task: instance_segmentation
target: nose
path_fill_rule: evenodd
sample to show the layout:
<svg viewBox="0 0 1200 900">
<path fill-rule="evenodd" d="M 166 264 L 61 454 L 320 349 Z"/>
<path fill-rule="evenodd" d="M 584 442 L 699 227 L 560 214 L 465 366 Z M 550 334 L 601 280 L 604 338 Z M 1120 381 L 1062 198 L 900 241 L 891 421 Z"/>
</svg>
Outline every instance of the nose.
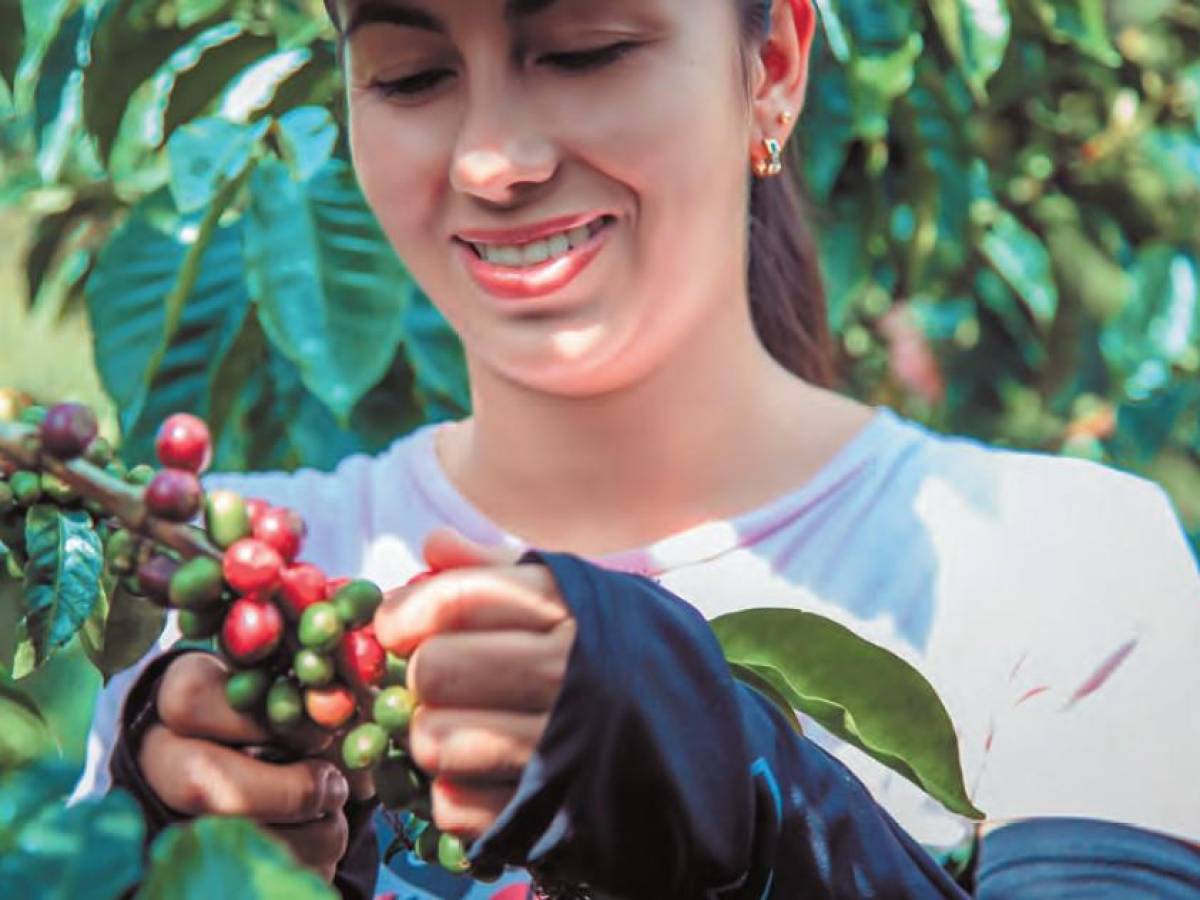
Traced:
<svg viewBox="0 0 1200 900">
<path fill-rule="evenodd" d="M 558 153 L 555 145 L 541 129 L 536 115 L 522 105 L 520 97 L 493 87 L 493 89 L 471 91 L 463 118 L 451 165 L 450 182 L 455 190 L 494 204 L 511 203 L 524 189 L 550 181 L 558 166 Z"/>
</svg>

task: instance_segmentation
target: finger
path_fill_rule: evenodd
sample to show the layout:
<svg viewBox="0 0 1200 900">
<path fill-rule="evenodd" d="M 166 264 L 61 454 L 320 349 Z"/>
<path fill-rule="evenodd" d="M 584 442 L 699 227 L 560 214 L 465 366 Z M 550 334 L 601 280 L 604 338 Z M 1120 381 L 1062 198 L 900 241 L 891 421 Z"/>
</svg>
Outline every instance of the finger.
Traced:
<svg viewBox="0 0 1200 900">
<path fill-rule="evenodd" d="M 181 814 L 191 816 L 208 815 L 244 816 L 264 823 L 287 824 L 310 822 L 340 810 L 345 805 L 349 791 L 347 780 L 331 762 L 309 758 L 290 765 L 277 765 L 258 761 L 238 751 L 210 741 L 178 736 L 163 726 L 155 725 L 143 737 L 138 763 L 149 785 L 165 804 Z"/>
<path fill-rule="evenodd" d="M 488 710 L 448 709 L 418 706 L 411 723 L 409 737 L 411 753 L 418 766 L 430 776 L 475 782 L 492 782 L 517 781 L 528 762 L 545 729 L 549 716 Z"/>
<path fill-rule="evenodd" d="M 465 632 L 436 634 L 423 642 L 414 653 L 408 665 L 407 684 L 419 702 L 437 706 L 476 708 L 531 712 L 550 711 L 560 692 L 575 632 L 575 620 L 568 620 L 549 632 L 509 631 Z"/>
<path fill-rule="evenodd" d="M 559 596 L 552 574 L 543 566 L 524 565 L 498 568 L 491 567 L 460 569 L 441 573 L 427 581 L 389 593 L 377 612 L 374 623 L 376 635 L 385 648 L 406 657 L 425 639 L 439 632 L 512 629 L 546 631 L 568 618 L 569 613 Z"/>
<path fill-rule="evenodd" d="M 234 710 L 226 698 L 225 686 L 229 668 L 223 661 L 214 655 L 197 653 L 181 656 L 170 665 L 162 680 L 157 699 L 158 719 L 178 736 L 208 739 L 228 744 L 261 744 L 275 741 L 309 756 L 329 746 L 333 739 L 329 733 L 310 722 L 306 722 L 283 733 L 272 733 L 253 717 Z"/>
<path fill-rule="evenodd" d="M 204 653 L 182 655 L 170 664 L 160 683 L 157 699 L 157 712 L 159 720 L 177 735 L 210 739 L 226 743 L 264 743 L 270 739 L 270 733 L 251 717 L 233 710 L 226 699 L 225 684 L 229 669 L 226 664 L 216 656 Z"/>
<path fill-rule="evenodd" d="M 308 867 L 322 871 L 331 868 L 335 869 L 344 855 L 348 845 L 349 828 L 345 815 L 339 811 L 318 821 L 295 825 L 278 825 L 270 827 L 267 831 L 288 845 L 299 863 Z"/>
<path fill-rule="evenodd" d="M 501 785 L 480 785 L 457 782 L 447 779 L 436 779 L 431 787 L 434 822 L 439 829 L 469 840 L 477 839 L 493 824 L 515 794 L 517 784 Z"/>
<path fill-rule="evenodd" d="M 423 556 L 427 565 L 434 572 L 465 567 L 495 565 L 515 565 L 522 553 L 514 549 L 502 546 L 485 546 L 466 537 L 456 530 L 449 528 L 437 528 L 428 535 L 423 546 Z"/>
</svg>

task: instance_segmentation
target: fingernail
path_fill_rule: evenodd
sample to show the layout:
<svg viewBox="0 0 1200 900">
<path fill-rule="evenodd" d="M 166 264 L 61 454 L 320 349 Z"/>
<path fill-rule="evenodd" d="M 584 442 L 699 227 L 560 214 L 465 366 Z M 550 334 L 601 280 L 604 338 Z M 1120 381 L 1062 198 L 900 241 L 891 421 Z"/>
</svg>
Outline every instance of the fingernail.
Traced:
<svg viewBox="0 0 1200 900">
<path fill-rule="evenodd" d="M 324 780 L 324 789 L 325 805 L 327 809 L 338 809 L 345 805 L 349 796 L 349 783 L 343 774 L 331 765 L 327 770 Z"/>
</svg>

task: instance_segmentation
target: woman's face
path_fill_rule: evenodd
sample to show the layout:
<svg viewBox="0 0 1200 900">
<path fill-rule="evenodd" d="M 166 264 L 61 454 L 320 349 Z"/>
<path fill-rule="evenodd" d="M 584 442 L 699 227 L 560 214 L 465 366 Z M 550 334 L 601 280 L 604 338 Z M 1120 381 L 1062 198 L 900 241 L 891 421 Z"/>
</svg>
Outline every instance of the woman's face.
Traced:
<svg viewBox="0 0 1200 900">
<path fill-rule="evenodd" d="M 358 178 L 381 225 L 410 271 L 461 336 L 476 377 L 484 370 L 538 391 L 580 396 L 626 387 L 690 344 L 697 334 L 745 319 L 746 186 L 753 129 L 739 50 L 737 11 L 731 0 L 338 0 L 345 33 L 351 145 Z"/>
</svg>

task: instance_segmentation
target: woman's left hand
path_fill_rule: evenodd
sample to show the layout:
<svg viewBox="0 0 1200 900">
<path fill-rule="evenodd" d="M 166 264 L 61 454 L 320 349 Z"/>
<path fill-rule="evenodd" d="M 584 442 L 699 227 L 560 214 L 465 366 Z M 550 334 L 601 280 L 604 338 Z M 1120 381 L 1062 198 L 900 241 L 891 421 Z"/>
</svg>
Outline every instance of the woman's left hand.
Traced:
<svg viewBox="0 0 1200 900">
<path fill-rule="evenodd" d="M 429 537 L 424 548 L 425 560 L 436 576 L 388 593 L 375 618 L 375 634 L 386 649 L 409 659 L 407 681 L 418 703 L 410 728 L 410 748 L 417 765 L 432 778 L 433 820 L 439 829 L 472 840 L 485 833 L 512 798 L 522 772 L 541 739 L 561 689 L 577 627 L 550 571 L 542 565 L 518 565 L 516 552 L 476 545 L 453 531 L 438 530 Z"/>
</svg>

